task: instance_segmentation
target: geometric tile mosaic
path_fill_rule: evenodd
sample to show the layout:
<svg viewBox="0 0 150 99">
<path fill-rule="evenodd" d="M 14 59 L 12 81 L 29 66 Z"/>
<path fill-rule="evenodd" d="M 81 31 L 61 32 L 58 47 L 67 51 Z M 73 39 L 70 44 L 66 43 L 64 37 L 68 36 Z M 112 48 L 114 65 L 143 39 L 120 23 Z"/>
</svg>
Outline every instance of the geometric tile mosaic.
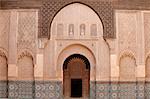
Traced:
<svg viewBox="0 0 150 99">
<path fill-rule="evenodd" d="M 16 81 L 9 81 L 8 86 L 8 90 L 9 94 L 8 92 L 8 98 L 13 99 L 14 97 L 14 99 L 18 98 L 18 92 L 17 94 L 18 90 L 18 82 Z"/>
<path fill-rule="evenodd" d="M 41 82 L 37 81 L 35 83 L 35 98 L 38 99 L 63 99 L 62 82 L 58 81 L 46 81 L 42 82 L 41 80 Z"/>
<path fill-rule="evenodd" d="M 120 99 L 136 99 L 136 83 L 134 83 L 126 82 L 128 83 L 124 82 L 123 83 L 119 83 L 119 95 Z"/>
<path fill-rule="evenodd" d="M 110 84 L 110 99 L 118 99 L 119 97 L 119 88 L 118 84 L 119 86 L 118 82 L 114 82 Z"/>
<path fill-rule="evenodd" d="M 62 99 L 63 95 L 62 97 L 62 83 L 58 81 L 34 81 L 36 82 L 32 81 L 9 81 L 9 99 Z"/>
<path fill-rule="evenodd" d="M 146 99 L 150 99 L 150 83 L 140 82 L 114 82 L 106 83 L 108 82 L 103 83 L 99 82 L 94 83 L 96 84 L 95 92 L 96 94 L 96 99 Z M 92 98 L 90 99 L 95 99 L 95 98 L 90 97 Z M 93 84 L 92 86 L 94 86 Z"/>
<path fill-rule="evenodd" d="M 109 90 L 110 86 L 109 83 L 106 83 L 96 82 L 96 99 L 109 99 L 109 92 L 110 88 Z"/>
<path fill-rule="evenodd" d="M 90 99 L 96 99 L 96 82 L 95 81 L 91 81 L 90 84 Z"/>
<path fill-rule="evenodd" d="M 148 99 L 150 98 L 146 98 L 145 93 L 146 89 L 145 91 L 145 82 L 137 82 L 136 87 L 136 91 L 137 89 L 136 94 L 137 92 L 136 98 L 139 99 Z"/>
<path fill-rule="evenodd" d="M 19 99 L 17 98 L 22 99 L 20 98 L 27 99 L 34 99 L 34 88 L 35 90 L 34 85 L 34 81 L 9 81 L 9 83 L 8 88 L 9 86 L 8 91 L 9 93 L 8 98 L 14 98 L 17 99 L 15 98 Z"/>
<path fill-rule="evenodd" d="M 7 85 L 7 81 L 0 81 L 0 99 L 5 98 L 6 98 L 8 93 L 8 99 L 63 99 L 63 86 L 61 81 L 9 81 L 8 86 Z M 150 99 L 150 82 L 111 82 L 99 82 L 91 81 L 90 84 L 90 99 Z"/>
<path fill-rule="evenodd" d="M 150 82 L 146 82 L 145 85 L 145 99 L 150 99 Z"/>
<path fill-rule="evenodd" d="M 7 98 L 8 94 L 7 83 L 7 81 L 0 81 L 0 99 L 3 98 Z"/>
</svg>

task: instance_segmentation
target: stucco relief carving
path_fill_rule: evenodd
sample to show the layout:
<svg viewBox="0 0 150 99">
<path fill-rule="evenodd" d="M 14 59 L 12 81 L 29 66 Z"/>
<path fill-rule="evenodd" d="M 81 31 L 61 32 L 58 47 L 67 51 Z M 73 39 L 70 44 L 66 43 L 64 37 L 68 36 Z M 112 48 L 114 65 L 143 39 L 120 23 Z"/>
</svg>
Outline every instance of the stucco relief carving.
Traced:
<svg viewBox="0 0 150 99">
<path fill-rule="evenodd" d="M 7 58 L 4 52 L 0 50 L 0 80 L 7 80 Z"/>
<path fill-rule="evenodd" d="M 144 28 L 145 42 L 145 54 L 148 54 L 150 50 L 150 13 L 144 13 Z"/>
<path fill-rule="evenodd" d="M 18 31 L 17 42 L 18 53 L 19 52 L 24 49 L 28 49 L 32 51 L 32 52 L 36 52 L 36 40 L 37 26 L 37 22 L 36 18 L 37 20 L 36 12 L 30 11 L 19 11 L 18 27 Z"/>
<path fill-rule="evenodd" d="M 150 54 L 146 59 L 146 70 L 145 68 L 146 72 L 145 71 L 146 74 L 146 80 L 150 81 L 150 71 L 149 73 L 150 69 Z"/>
<path fill-rule="evenodd" d="M 120 58 L 119 64 L 120 68 L 120 81 L 135 81 L 136 79 L 136 69 L 135 71 L 136 67 L 136 60 L 133 54 L 129 52 L 127 52 L 123 54 Z"/>
<path fill-rule="evenodd" d="M 24 56 L 33 57 L 33 55 L 29 52 L 26 50 L 25 50 L 18 55 L 18 60 L 22 59 Z"/>
<path fill-rule="evenodd" d="M 0 56 L 5 57 L 7 57 L 7 53 L 4 49 L 0 48 Z"/>
<path fill-rule="evenodd" d="M 7 50 L 8 50 L 8 36 L 10 24 L 10 11 L 0 11 L 0 47 L 2 47 Z"/>
<path fill-rule="evenodd" d="M 45 48 L 46 44 L 47 46 L 48 40 L 47 38 L 41 38 L 39 39 L 38 40 L 38 48 L 42 49 Z"/>
<path fill-rule="evenodd" d="M 43 4 L 40 11 L 40 24 L 39 29 L 40 27 L 39 35 L 37 35 L 41 38 L 44 37 L 48 38 L 46 37 L 50 38 L 50 26 L 51 24 L 49 23 L 52 23 L 53 19 L 57 13 L 59 11 L 64 7 L 68 5 L 69 4 L 77 2 L 80 2 L 93 8 L 94 10 L 97 14 L 102 20 L 103 24 L 105 28 L 104 29 L 104 37 L 109 38 L 114 38 L 115 36 L 114 32 L 113 17 L 113 10 L 112 3 L 109 1 L 108 0 L 104 1 L 96 1 L 98 0 L 94 1 L 88 0 L 89 1 L 83 0 L 64 0 L 66 1 L 60 0 L 56 0 L 58 1 L 52 0 L 47 0 L 43 1 Z"/>
<path fill-rule="evenodd" d="M 116 53 L 116 40 L 114 39 L 106 39 L 106 44 L 107 44 L 110 51 L 110 54 L 112 54 Z"/>
<path fill-rule="evenodd" d="M 59 34 L 58 36 L 62 35 L 62 33 L 64 30 L 64 34 L 62 38 L 60 39 L 68 39 L 68 35 L 73 38 L 70 39 L 79 39 L 80 37 L 84 37 L 81 39 L 90 39 L 88 38 L 94 39 L 91 36 L 94 35 L 96 37 L 103 36 L 103 26 L 102 22 L 96 13 L 89 7 L 83 4 L 78 3 L 74 3 L 67 6 L 60 10 L 54 18 L 51 24 L 50 32 L 51 34 L 51 39 L 57 35 L 53 35 L 55 34 Z M 59 25 L 59 27 L 58 28 L 58 24 L 63 24 L 63 31 L 62 30 Z M 57 30 L 56 28 L 57 26 Z M 92 35 L 91 34 L 92 31 Z"/>
<path fill-rule="evenodd" d="M 136 52 L 136 47 L 137 49 L 136 40 L 136 26 L 137 28 L 136 19 L 136 13 L 130 12 L 120 12 L 118 15 L 118 43 L 119 53 L 123 51 L 128 49 L 134 52 L 135 54 Z"/>
<path fill-rule="evenodd" d="M 18 57 L 18 61 L 17 66 L 18 64 L 18 71 L 19 75 L 18 75 L 20 80 L 33 80 L 34 76 L 34 63 L 32 55 L 27 51 L 25 51 L 21 53 Z"/>
</svg>

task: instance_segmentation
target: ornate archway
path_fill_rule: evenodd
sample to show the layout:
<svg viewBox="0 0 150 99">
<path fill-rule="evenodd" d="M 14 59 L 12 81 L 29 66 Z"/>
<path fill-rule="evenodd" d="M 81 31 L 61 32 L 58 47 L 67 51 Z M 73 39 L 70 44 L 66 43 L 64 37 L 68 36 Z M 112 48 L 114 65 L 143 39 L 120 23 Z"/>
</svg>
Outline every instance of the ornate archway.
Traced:
<svg viewBox="0 0 150 99">
<path fill-rule="evenodd" d="M 85 56 L 78 54 L 74 54 L 70 56 L 69 56 L 65 61 L 63 65 L 63 87 L 64 97 L 68 98 L 71 97 L 79 98 L 80 97 L 86 98 L 89 97 L 90 77 L 90 64 L 88 60 Z"/>
</svg>

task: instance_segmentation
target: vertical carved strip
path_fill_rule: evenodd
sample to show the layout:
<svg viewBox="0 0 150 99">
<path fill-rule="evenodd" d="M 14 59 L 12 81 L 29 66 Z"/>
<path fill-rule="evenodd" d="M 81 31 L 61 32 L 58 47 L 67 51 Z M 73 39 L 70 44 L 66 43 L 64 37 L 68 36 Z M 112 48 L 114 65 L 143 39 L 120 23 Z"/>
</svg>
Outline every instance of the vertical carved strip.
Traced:
<svg viewBox="0 0 150 99">
<path fill-rule="evenodd" d="M 6 57 L 2 55 L 0 55 L 0 98 L 7 98 L 7 93 L 8 95 L 7 91 L 8 93 L 7 88 L 7 83 L 8 77 L 7 73 L 8 75 L 7 61 Z"/>
</svg>

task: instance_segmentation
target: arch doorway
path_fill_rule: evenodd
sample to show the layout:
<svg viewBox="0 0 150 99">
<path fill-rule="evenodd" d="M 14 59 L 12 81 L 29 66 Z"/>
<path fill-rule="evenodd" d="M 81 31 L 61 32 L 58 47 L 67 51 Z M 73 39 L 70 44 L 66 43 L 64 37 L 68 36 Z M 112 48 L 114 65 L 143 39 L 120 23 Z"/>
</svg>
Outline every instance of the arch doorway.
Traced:
<svg viewBox="0 0 150 99">
<path fill-rule="evenodd" d="M 63 89 L 64 97 L 67 98 L 71 98 L 69 97 L 76 98 L 85 98 L 89 97 L 90 77 L 90 64 L 88 60 L 85 56 L 78 54 L 72 54 L 74 55 L 69 56 L 65 61 L 63 65 Z"/>
</svg>

